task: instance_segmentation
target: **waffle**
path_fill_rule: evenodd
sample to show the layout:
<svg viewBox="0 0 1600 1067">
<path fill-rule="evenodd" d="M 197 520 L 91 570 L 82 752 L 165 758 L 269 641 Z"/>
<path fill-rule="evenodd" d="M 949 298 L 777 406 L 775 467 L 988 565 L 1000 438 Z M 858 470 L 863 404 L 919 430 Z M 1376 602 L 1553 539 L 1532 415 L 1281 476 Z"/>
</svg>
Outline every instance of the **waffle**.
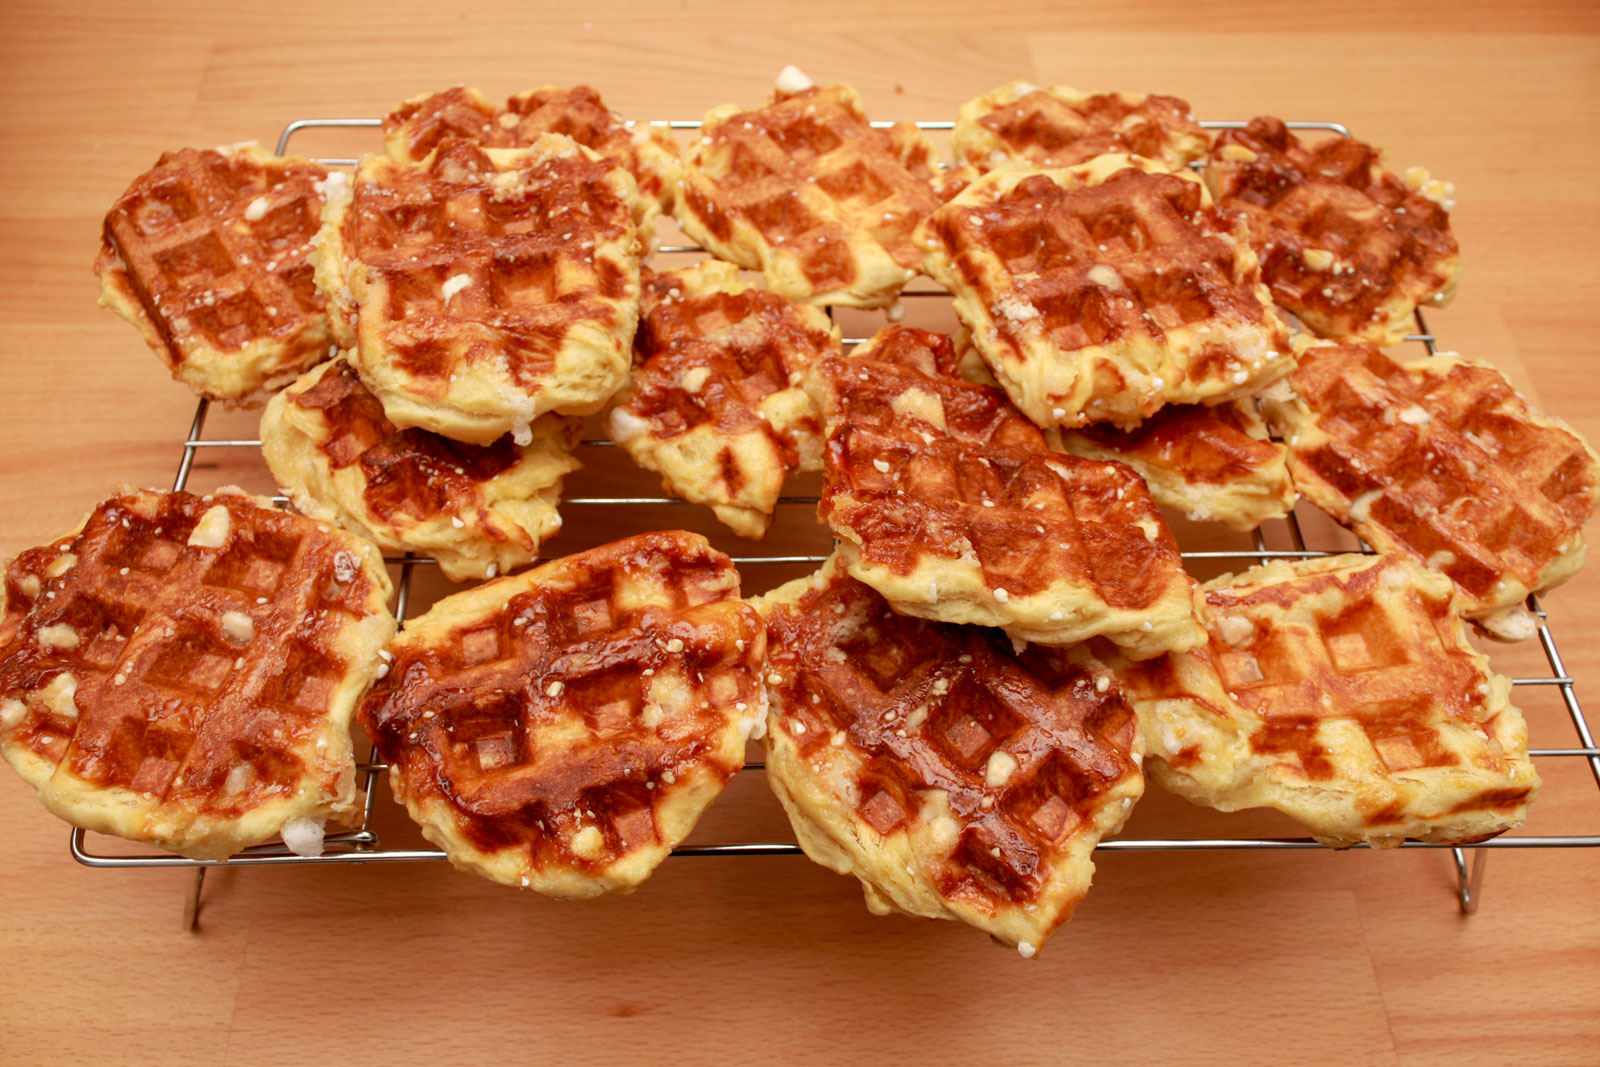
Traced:
<svg viewBox="0 0 1600 1067">
<path fill-rule="evenodd" d="M 1016 163 L 1036 170 L 1076 165 L 1108 152 L 1140 155 L 1175 171 L 1205 157 L 1209 141 L 1186 101 L 1170 96 L 1126 92 L 1087 94 L 1066 86 L 1042 88 L 1015 80 L 962 105 L 950 139 L 957 160 L 984 172 Z"/>
<path fill-rule="evenodd" d="M 1401 553 L 1443 572 L 1457 584 L 1465 614 L 1476 617 L 1499 616 L 1518 607 L 1527 596 L 1564 582 L 1582 565 L 1586 550 L 1581 530 L 1600 494 L 1600 461 L 1584 440 L 1562 422 L 1531 410 L 1498 370 L 1448 354 L 1399 365 L 1367 342 L 1349 342 L 1308 348 L 1291 383 L 1295 396 L 1268 400 L 1265 411 L 1290 445 L 1290 471 L 1302 495 L 1381 550 Z"/>
<path fill-rule="evenodd" d="M 503 574 L 537 559 L 540 543 L 561 529 L 558 507 L 563 476 L 581 466 L 570 454 L 579 434 L 579 421 L 550 414 L 533 423 L 530 443 L 517 446 L 508 435 L 487 446 L 467 445 L 418 429 L 397 430 L 384 415 L 381 406 L 344 359 L 318 366 L 271 399 L 261 422 L 262 449 L 271 472 L 302 514 L 364 534 L 388 550 L 433 556 L 447 577 L 459 581 Z"/>
<path fill-rule="evenodd" d="M 1105 155 L 1082 165 L 1041 173 L 1009 168 L 984 176 L 931 216 L 916 230 L 925 270 L 954 293 L 956 314 L 972 332 L 976 347 L 1016 405 L 1040 426 L 1076 426 L 1102 421 L 1129 428 L 1167 403 L 1215 402 L 1252 395 L 1293 368 L 1287 330 L 1272 312 L 1253 251 L 1218 228 L 1205 188 L 1191 173 L 1167 174 L 1158 164 L 1135 156 Z"/>
<path fill-rule="evenodd" d="M 1101 634 L 1140 658 L 1187 647 L 1204 638 L 1192 615 L 1192 584 L 1184 573 L 1176 544 L 1139 476 L 1124 466 L 1053 453 L 1038 429 L 1016 412 L 998 389 L 960 380 L 952 342 L 941 335 L 906 327 L 890 327 L 848 356 L 823 360 L 816 372 L 828 434 L 825 450 L 825 482 L 818 512 L 841 540 L 839 554 L 849 573 L 886 597 L 898 612 L 949 622 L 997 626 L 1019 639 L 1063 646 Z"/>
<path fill-rule="evenodd" d="M 390 768 L 394 795 L 456 866 L 494 880 L 567 900 L 636 888 L 691 829 L 701 813 L 743 763 L 746 738 L 765 720 L 760 671 L 766 643 L 761 619 L 738 598 L 738 577 L 729 559 L 692 533 L 650 533 L 583 552 L 448 597 L 408 625 L 394 644 L 394 668 L 362 704 L 359 715 Z"/>
<path fill-rule="evenodd" d="M 654 219 L 663 211 L 670 211 L 680 171 L 677 145 L 665 128 L 624 123 L 606 107 L 596 89 L 582 84 L 568 89 L 550 85 L 511 96 L 503 108 L 497 107 L 477 89 L 460 86 L 411 98 L 384 118 L 385 152 L 399 162 L 421 162 L 447 137 L 467 138 L 486 148 L 530 147 L 542 133 L 565 135 L 630 171 L 646 208 L 640 228 L 647 243 L 654 241 Z"/>
<path fill-rule="evenodd" d="M 777 92 L 772 103 L 749 112 L 727 104 L 706 114 L 701 137 L 685 150 L 683 186 L 677 201 L 677 218 L 684 231 L 717 257 L 764 273 L 770 290 L 805 302 L 870 308 L 890 305 L 903 285 L 917 273 L 919 256 L 911 240 L 912 229 L 939 204 L 929 180 L 934 176 L 931 145 L 910 122 L 889 129 L 871 127 L 855 90 L 845 85 Z"/>
<path fill-rule="evenodd" d="M 0 752 L 55 814 L 81 827 L 157 845 L 198 860 L 217 860 L 280 835 L 295 852 L 319 853 L 324 823 L 358 813 L 349 725 L 354 704 L 381 667 L 380 656 L 395 627 L 385 604 L 391 587 L 377 550 L 359 538 L 271 508 L 268 502 L 227 489 L 211 496 L 127 490 L 100 503 L 76 532 L 17 556 L 6 569 L 0 632 Z"/>
<path fill-rule="evenodd" d="M 784 586 L 756 601 L 768 623 L 768 776 L 804 850 L 816 863 L 861 880 L 870 911 L 965 920 L 1029 956 L 1067 919 L 1089 888 L 1096 842 L 1120 828 L 1143 789 L 1138 732 L 1133 711 L 1106 669 L 1083 653 L 1033 646 L 1020 653 L 996 630 L 934 623 L 897 614 L 874 591 L 848 577 L 836 555 L 817 575 Z"/>
<path fill-rule="evenodd" d="M 396 427 L 425 429 L 469 443 L 487 445 L 509 432 L 526 444 L 533 421 L 547 412 L 580 415 L 599 410 L 626 378 L 636 322 L 640 247 L 635 227 L 640 202 L 629 174 L 560 134 L 544 134 L 526 149 L 485 149 L 458 138 L 445 139 L 422 164 L 403 164 L 375 155 L 361 161 L 352 189 L 329 199 L 315 259 L 319 284 L 331 295 L 336 331 L 354 366 Z"/>
<path fill-rule="evenodd" d="M 207 398 L 238 402 L 259 390 L 276 388 L 327 356 L 332 338 L 324 299 L 316 288 L 308 256 L 319 225 L 327 170 L 305 159 L 273 157 L 254 144 L 211 150 L 187 149 L 166 153 L 115 202 L 105 217 L 102 247 L 94 267 L 101 283 L 100 302 L 134 325 L 176 378 Z"/>
<path fill-rule="evenodd" d="M 1526 724 L 1509 700 L 1510 684 L 1468 645 L 1449 580 L 1397 555 L 1345 555 L 1289 563 L 1278 561 L 1205 584 L 1199 613 L 1211 636 L 1207 646 L 1121 671 L 1138 707 L 1153 777 L 1165 787 L 1196 803 L 1226 811 L 1255 807 L 1277 808 L 1302 822 L 1323 845 L 1394 847 L 1407 838 L 1450 844 L 1483 840 L 1520 824 L 1540 782 L 1527 754 Z"/>
<path fill-rule="evenodd" d="M 1402 179 L 1382 169 L 1380 152 L 1352 138 L 1334 137 L 1307 148 L 1276 118 L 1256 118 L 1245 129 L 1223 131 L 1213 149 L 1206 176 L 1223 214 L 1245 222 L 1274 301 L 1323 337 L 1360 337 L 1380 343 L 1400 342 L 1412 327 L 1415 308 L 1424 302 L 1443 307 L 1454 295 L 1461 272 L 1459 249 L 1449 227 L 1452 188 L 1415 167 Z"/>
<path fill-rule="evenodd" d="M 819 357 L 839 349 L 839 330 L 822 311 L 741 282 L 734 265 L 710 259 L 691 269 L 647 276 L 643 286 L 640 328 L 635 338 L 636 364 L 610 415 L 610 436 L 644 468 L 662 473 L 664 492 L 711 507 L 719 519 L 742 537 L 761 538 L 769 525 L 785 478 L 792 472 L 821 470 L 821 432 L 813 404 L 797 381 Z"/>
<path fill-rule="evenodd" d="M 1085 458 L 1127 463 L 1144 478 L 1156 503 L 1182 512 L 1193 521 L 1218 521 L 1236 530 L 1251 531 L 1269 519 L 1286 516 L 1298 498 L 1288 472 L 1286 447 L 1268 439 L 1266 426 L 1252 401 L 1234 401 L 1212 406 L 1192 405 L 1169 406 L 1129 432 L 1102 425 L 1056 431 L 1055 446 Z"/>
</svg>

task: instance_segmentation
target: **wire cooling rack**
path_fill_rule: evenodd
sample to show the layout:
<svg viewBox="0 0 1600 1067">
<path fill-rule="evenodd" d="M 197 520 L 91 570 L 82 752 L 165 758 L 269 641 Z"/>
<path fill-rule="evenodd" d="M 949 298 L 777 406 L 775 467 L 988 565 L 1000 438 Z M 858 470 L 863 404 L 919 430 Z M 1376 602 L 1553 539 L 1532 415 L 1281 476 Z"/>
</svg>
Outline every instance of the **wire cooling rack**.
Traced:
<svg viewBox="0 0 1600 1067">
<path fill-rule="evenodd" d="M 207 867 L 248 867 L 293 864 L 406 863 L 444 860 L 443 852 L 433 847 L 388 847 L 374 826 L 373 810 L 384 765 L 370 757 L 358 766 L 363 797 L 359 827 L 328 835 L 322 855 L 302 858 L 276 842 L 252 847 L 224 861 L 199 861 L 168 854 L 108 854 L 91 850 L 84 830 L 72 830 L 70 852 L 80 864 L 103 868 L 193 867 L 195 874 L 185 910 L 185 925 L 193 924 Z M 1600 752 L 1542 607 L 1530 596 L 1528 606 L 1539 623 L 1535 640 L 1544 663 L 1511 679 L 1522 704 L 1537 691 L 1555 690 L 1579 744 L 1529 749 L 1548 785 L 1553 764 L 1581 761 L 1600 788 Z M 1190 568 L 1239 569 L 1270 559 L 1310 558 L 1369 548 L 1326 522 L 1302 521 L 1300 506 L 1283 519 L 1273 520 L 1254 532 L 1247 546 L 1183 551 Z M 1471 914 L 1479 905 L 1485 858 L 1490 850 L 1513 848 L 1580 848 L 1600 846 L 1600 834 L 1531 835 L 1511 833 L 1475 845 L 1449 846 L 1405 840 L 1401 848 L 1451 849 L 1457 878 L 1456 895 L 1461 912 Z M 1204 837 L 1120 837 L 1100 842 L 1096 850 L 1111 852 L 1316 850 L 1323 847 L 1308 837 L 1240 836 Z M 187 489 L 194 469 L 221 453 L 243 454 L 260 466 L 259 440 L 237 436 L 207 437 L 210 405 L 201 399 L 185 436 L 173 489 Z M 597 494 L 566 497 L 564 506 L 634 509 L 690 507 L 682 501 L 655 495 L 627 495 L 603 485 Z M 395 615 L 402 621 L 413 607 L 418 569 L 433 566 L 431 559 L 406 554 L 386 558 L 395 579 Z M 748 842 L 688 846 L 675 849 L 674 856 L 800 855 L 799 846 L 788 842 Z M 375 128 L 380 119 L 296 119 L 283 129 L 275 150 L 283 156 L 297 137 L 320 131 Z M 741 568 L 816 566 L 826 554 L 805 552 L 788 555 L 778 553 L 732 557 Z M 902 312 L 948 306 L 948 293 L 914 283 L 902 295 Z M 1416 331 L 1405 339 L 1436 355 L 1436 339 L 1420 309 L 1416 314 Z M 1290 129 L 1339 136 L 1351 135 L 1341 122 L 1288 122 Z M 665 243 L 658 248 L 658 256 L 682 258 L 703 253 L 696 245 Z M 609 440 L 590 438 L 579 444 L 580 456 L 588 460 L 612 446 Z M 317 161 L 328 166 L 354 166 L 356 156 L 317 156 Z M 779 506 L 814 507 L 815 496 L 787 496 Z M 675 130 L 699 129 L 697 120 L 654 123 Z M 925 131 L 950 131 L 953 122 L 917 122 Z M 1207 129 L 1242 128 L 1244 121 L 1202 122 Z M 761 760 L 751 760 L 745 770 L 763 769 Z M 865 338 L 845 337 L 846 345 Z M 654 527 L 679 525 L 665 520 Z"/>
</svg>

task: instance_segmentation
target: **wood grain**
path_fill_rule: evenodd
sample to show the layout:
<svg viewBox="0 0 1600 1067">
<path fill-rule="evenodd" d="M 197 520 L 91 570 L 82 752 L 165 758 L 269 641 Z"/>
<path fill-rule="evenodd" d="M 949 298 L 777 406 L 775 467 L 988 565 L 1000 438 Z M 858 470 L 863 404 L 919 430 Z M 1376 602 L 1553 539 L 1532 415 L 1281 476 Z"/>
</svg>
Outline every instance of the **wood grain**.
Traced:
<svg viewBox="0 0 1600 1067">
<path fill-rule="evenodd" d="M 1590 1064 L 1600 1061 L 1600 853 L 1570 850 L 1495 852 L 1476 917 L 1457 915 L 1448 852 L 1102 855 L 1094 892 L 1040 958 L 1028 964 L 958 924 L 869 916 L 853 883 L 800 859 L 674 858 L 633 897 L 566 906 L 503 890 L 439 864 L 221 871 L 209 879 L 198 933 L 178 930 L 187 873 L 94 871 L 71 863 L 64 830 L 13 775 L 0 774 L 7 866 L 0 878 L 0 1060 L 19 1063 L 590 1062 L 798 1062 L 1283 1064 Z M 379 114 L 406 95 L 466 80 L 497 96 L 542 83 L 592 82 L 631 117 L 697 117 L 716 103 L 760 101 L 785 62 L 860 87 L 875 117 L 939 118 L 1004 79 L 1176 92 L 1207 118 L 1327 117 L 1458 184 L 1467 275 L 1457 305 L 1432 317 L 1444 345 L 1502 365 L 1553 412 L 1600 438 L 1594 322 L 1600 269 L 1600 11 L 1592 3 L 1214 4 L 878 3 L 590 2 L 578 7 L 489 1 L 463 9 L 404 0 L 383 7 L 300 2 L 100 4 L 69 0 L 10 4 L 0 50 L 0 250 L 0 551 L 7 555 L 61 532 L 117 483 L 168 484 L 193 406 L 128 327 L 97 307 L 91 265 L 105 206 L 165 148 L 273 137 L 294 116 Z M 1600 570 L 1590 569 L 1547 599 L 1581 695 L 1600 705 Z M 1600 830 L 1600 792 L 1581 764 L 1549 762 L 1529 833 Z M 695 841 L 767 839 L 786 834 L 781 814 L 753 772 L 711 810 Z M 1268 815 L 1225 822 L 1152 789 L 1128 832 L 1294 832 Z M 1535 746 L 1576 743 L 1553 691 L 1526 697 Z M 1536 651 L 1494 649 L 1501 670 L 1532 669 Z M 561 546 L 600 530 L 600 516 L 571 516 Z M 404 814 L 382 798 L 382 827 L 405 840 Z M 220 416 L 249 433 L 254 413 Z"/>
</svg>

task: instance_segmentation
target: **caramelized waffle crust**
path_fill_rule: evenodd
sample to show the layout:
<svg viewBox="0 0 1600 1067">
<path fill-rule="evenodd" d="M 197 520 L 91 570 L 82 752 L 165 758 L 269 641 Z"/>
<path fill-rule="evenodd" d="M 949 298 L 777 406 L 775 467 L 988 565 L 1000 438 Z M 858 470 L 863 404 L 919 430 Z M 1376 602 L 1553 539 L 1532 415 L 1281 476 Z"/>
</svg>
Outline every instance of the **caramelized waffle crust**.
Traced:
<svg viewBox="0 0 1600 1067">
<path fill-rule="evenodd" d="M 485 149 L 460 138 L 446 138 L 422 163 L 410 165 L 375 156 L 362 159 L 351 191 L 329 199 L 316 257 L 318 283 L 333 297 L 334 323 L 352 364 L 399 428 L 420 427 L 467 443 L 488 445 L 509 431 L 526 444 L 533 421 L 547 412 L 581 415 L 599 410 L 626 378 L 637 315 L 640 243 L 636 231 L 640 201 L 629 173 L 565 137 L 544 133 L 525 149 Z"/>
<path fill-rule="evenodd" d="M 1449 227 L 1450 185 L 1431 179 L 1423 168 L 1412 168 L 1404 180 L 1382 169 L 1379 151 L 1349 137 L 1332 137 L 1307 148 L 1278 118 L 1253 119 L 1245 129 L 1222 131 L 1213 149 L 1206 176 L 1223 215 L 1244 221 L 1274 301 L 1323 337 L 1358 337 L 1386 344 L 1400 342 L 1413 326 L 1415 307 L 1425 302 L 1441 307 L 1452 299 L 1462 271 L 1458 247 Z"/>
<path fill-rule="evenodd" d="M 1187 647 L 1204 638 L 1192 615 L 1191 582 L 1184 573 L 1176 544 L 1139 476 L 1126 466 L 1053 453 L 1037 428 L 1017 413 L 998 389 L 960 380 L 953 346 L 947 337 L 908 327 L 890 327 L 846 357 L 824 359 L 815 371 L 827 430 L 825 482 L 818 512 L 840 539 L 839 556 L 851 575 L 883 594 L 899 612 L 943 621 L 998 626 L 1016 638 L 1061 646 L 1102 634 L 1140 658 Z"/>
<path fill-rule="evenodd" d="M 742 282 L 734 265 L 710 259 L 690 269 L 646 275 L 641 300 L 641 324 L 635 338 L 636 364 L 610 415 L 610 436 L 642 467 L 662 474 L 664 492 L 711 507 L 719 519 L 742 537 L 760 538 L 768 528 L 785 479 L 791 472 L 821 470 L 821 430 L 814 406 L 798 382 L 819 357 L 839 350 L 839 330 L 822 311 Z"/>
<path fill-rule="evenodd" d="M 1086 458 L 1127 463 L 1144 479 L 1155 502 L 1182 512 L 1193 521 L 1218 521 L 1236 530 L 1251 531 L 1269 519 L 1286 516 L 1298 498 L 1289 476 L 1286 447 L 1269 439 L 1265 424 L 1252 401 L 1234 401 L 1211 406 L 1187 405 L 1168 406 L 1134 429 L 1125 431 L 1103 425 L 1056 431 L 1052 444 L 1066 452 Z"/>
<path fill-rule="evenodd" d="M 917 229 L 924 269 L 955 295 L 954 310 L 972 334 L 973 343 L 1013 402 L 1037 425 L 1073 427 L 1099 421 L 1130 427 L 1168 403 L 1216 402 L 1249 396 L 1293 369 L 1287 330 L 1271 311 L 1254 252 L 1219 227 L 1204 186 L 1191 173 L 1167 174 L 1159 164 L 1135 156 L 1105 155 L 1078 166 L 1038 173 L 1009 167 L 975 181 Z"/>
<path fill-rule="evenodd" d="M 177 378 L 205 397 L 237 402 L 262 389 L 276 388 L 326 356 L 332 339 L 323 296 L 316 289 L 308 256 L 319 227 L 327 170 L 305 159 L 275 157 L 252 144 L 213 150 L 186 149 L 163 154 L 154 167 L 136 179 L 105 215 L 102 248 L 94 266 L 101 283 L 101 302 L 134 325 Z"/>
<path fill-rule="evenodd" d="M 56 815 L 85 828 L 161 846 L 195 859 L 217 860 L 281 834 L 297 853 L 319 852 L 323 823 L 355 811 L 354 763 L 348 723 L 355 703 L 380 668 L 380 653 L 395 630 L 386 602 L 391 589 L 378 551 L 359 538 L 271 508 L 268 502 L 225 489 L 210 497 L 128 490 L 101 502 L 76 532 L 18 556 L 6 567 L 0 633 L 0 752 Z"/>
<path fill-rule="evenodd" d="M 738 599 L 738 576 L 729 560 L 696 535 L 667 531 L 615 542 L 450 596 L 408 624 L 393 646 L 394 667 L 365 700 L 358 714 L 390 768 L 394 795 L 454 864 L 493 880 L 569 900 L 632 889 L 647 878 L 743 764 L 746 738 L 765 720 L 760 674 L 766 644 L 760 616 Z"/>
<path fill-rule="evenodd" d="M 654 239 L 654 218 L 663 210 L 670 211 L 679 177 L 678 147 L 665 129 L 645 124 L 630 127 L 607 108 L 595 88 L 581 85 L 570 88 L 547 86 L 510 96 L 504 107 L 497 107 L 478 89 L 460 86 L 411 98 L 384 118 L 385 152 L 398 162 L 421 162 L 448 137 L 465 138 L 487 148 L 529 147 L 545 133 L 564 135 L 630 171 L 647 208 L 640 229 L 647 243 Z"/>
<path fill-rule="evenodd" d="M 389 550 L 433 556 L 446 576 L 457 581 L 505 574 L 536 559 L 541 542 L 560 530 L 559 501 L 563 476 L 581 466 L 571 453 L 578 440 L 579 420 L 550 415 L 533 422 L 530 442 L 519 446 L 507 434 L 488 446 L 468 445 L 418 429 L 397 430 L 384 415 L 381 405 L 342 357 L 315 368 L 271 399 L 261 421 L 262 451 L 273 476 L 302 514 L 364 534 Z"/>
<path fill-rule="evenodd" d="M 699 138 L 685 150 L 683 189 L 677 201 L 677 218 L 686 233 L 717 257 L 764 273 L 769 288 L 783 296 L 808 302 L 871 308 L 889 305 L 918 268 L 919 255 L 911 240 L 912 229 L 939 204 L 932 187 L 932 147 L 912 123 L 900 123 L 886 130 L 872 128 L 856 91 L 845 84 L 776 93 L 772 103 L 747 112 L 728 104 L 706 113 Z"/>
<path fill-rule="evenodd" d="M 1266 413 L 1289 443 L 1291 472 L 1301 494 L 1381 550 L 1400 553 L 1443 572 L 1456 583 L 1464 613 L 1479 618 L 1515 608 L 1531 593 L 1547 590 L 1570 577 L 1582 565 L 1587 548 L 1581 531 L 1600 497 L 1600 459 L 1583 439 L 1562 422 L 1533 411 L 1497 369 L 1446 354 L 1399 365 L 1367 342 L 1319 345 L 1305 351 L 1289 397 L 1269 399 Z"/>
<path fill-rule="evenodd" d="M 1094 844 L 1120 828 L 1143 789 L 1138 732 L 1130 705 L 1105 668 L 1082 652 L 1031 647 L 1019 655 L 998 630 L 933 623 L 896 614 L 873 590 L 847 576 L 837 555 L 816 575 L 790 583 L 756 601 L 769 625 L 768 777 L 807 855 L 823 866 L 860 879 L 872 912 L 961 919 L 1030 955 L 1067 919 L 1089 888 Z"/>
<path fill-rule="evenodd" d="M 1253 807 L 1275 807 L 1302 822 L 1323 845 L 1394 847 L 1407 838 L 1450 844 L 1483 840 L 1521 824 L 1540 782 L 1527 755 L 1526 724 L 1509 700 L 1510 684 L 1468 645 L 1448 579 L 1400 557 L 1346 555 L 1290 563 L 1276 562 L 1203 585 L 1200 615 L 1210 634 L 1209 645 L 1121 671 L 1138 707 L 1152 774 L 1160 784 L 1194 802 L 1227 811 Z"/>
<path fill-rule="evenodd" d="M 951 137 L 956 160 L 984 172 L 1012 164 L 1040 170 L 1080 164 L 1105 153 L 1123 153 L 1145 157 L 1175 171 L 1205 157 L 1209 141 L 1187 102 L 1170 96 L 1126 92 L 1087 94 L 1066 86 L 1042 88 L 1014 80 L 961 106 Z"/>
</svg>

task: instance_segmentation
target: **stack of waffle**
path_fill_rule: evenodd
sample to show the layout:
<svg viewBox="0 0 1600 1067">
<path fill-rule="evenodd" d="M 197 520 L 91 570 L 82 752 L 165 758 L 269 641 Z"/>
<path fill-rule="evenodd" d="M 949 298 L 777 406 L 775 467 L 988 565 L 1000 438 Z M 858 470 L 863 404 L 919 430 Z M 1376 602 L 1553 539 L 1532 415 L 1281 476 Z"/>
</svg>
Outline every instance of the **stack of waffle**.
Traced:
<svg viewBox="0 0 1600 1067">
<path fill-rule="evenodd" d="M 687 833 L 764 733 L 771 781 L 808 855 L 861 881 L 872 910 L 964 919 L 1031 956 L 1087 892 L 1094 844 L 1120 827 L 1144 788 L 1143 765 L 1180 796 L 1222 810 L 1277 807 L 1329 845 L 1478 841 L 1520 824 L 1539 786 L 1508 683 L 1467 643 L 1465 619 L 1505 638 L 1532 633 L 1524 601 L 1575 573 L 1600 485 L 1600 458 L 1566 425 L 1534 411 L 1494 368 L 1449 355 L 1403 364 L 1374 346 L 1403 338 L 1418 305 L 1448 302 L 1461 273 L 1447 186 L 1418 168 L 1396 177 L 1372 148 L 1344 137 L 1307 144 L 1270 117 L 1209 139 L 1181 99 L 1008 84 L 961 108 L 946 165 L 915 126 L 871 124 L 858 93 L 787 69 L 765 106 L 715 108 L 683 152 L 663 129 L 619 121 L 589 87 L 534 89 L 499 105 L 466 87 L 407 100 L 385 122 L 385 151 L 344 174 L 248 148 L 167 153 L 109 211 L 98 267 L 105 301 L 135 324 L 177 377 L 208 397 L 238 403 L 275 388 L 261 425 L 266 462 L 303 519 L 238 494 L 116 493 L 72 533 L 9 564 L 0 627 L 0 749 L 52 809 L 79 824 L 209 859 L 276 837 L 309 854 L 353 806 L 352 714 L 369 732 L 409 813 L 456 864 L 501 882 L 568 898 L 635 888 Z M 684 531 L 635 536 L 526 569 L 559 525 L 559 491 L 583 417 L 600 413 L 623 451 L 745 538 L 765 535 L 787 477 L 821 471 L 819 515 L 839 541 L 821 570 L 745 603 L 730 557 Z M 1185 571 L 1162 507 L 1244 532 L 1290 512 L 1301 494 L 1377 551 L 1259 566 L 1198 585 Z M 920 272 L 952 292 L 956 335 L 891 325 L 846 354 L 827 306 L 904 310 L 897 295 Z M 379 548 L 432 555 L 452 580 L 494 579 L 440 600 L 394 639 Z M 667 212 L 713 257 L 691 267 L 649 268 Z"/>
</svg>

